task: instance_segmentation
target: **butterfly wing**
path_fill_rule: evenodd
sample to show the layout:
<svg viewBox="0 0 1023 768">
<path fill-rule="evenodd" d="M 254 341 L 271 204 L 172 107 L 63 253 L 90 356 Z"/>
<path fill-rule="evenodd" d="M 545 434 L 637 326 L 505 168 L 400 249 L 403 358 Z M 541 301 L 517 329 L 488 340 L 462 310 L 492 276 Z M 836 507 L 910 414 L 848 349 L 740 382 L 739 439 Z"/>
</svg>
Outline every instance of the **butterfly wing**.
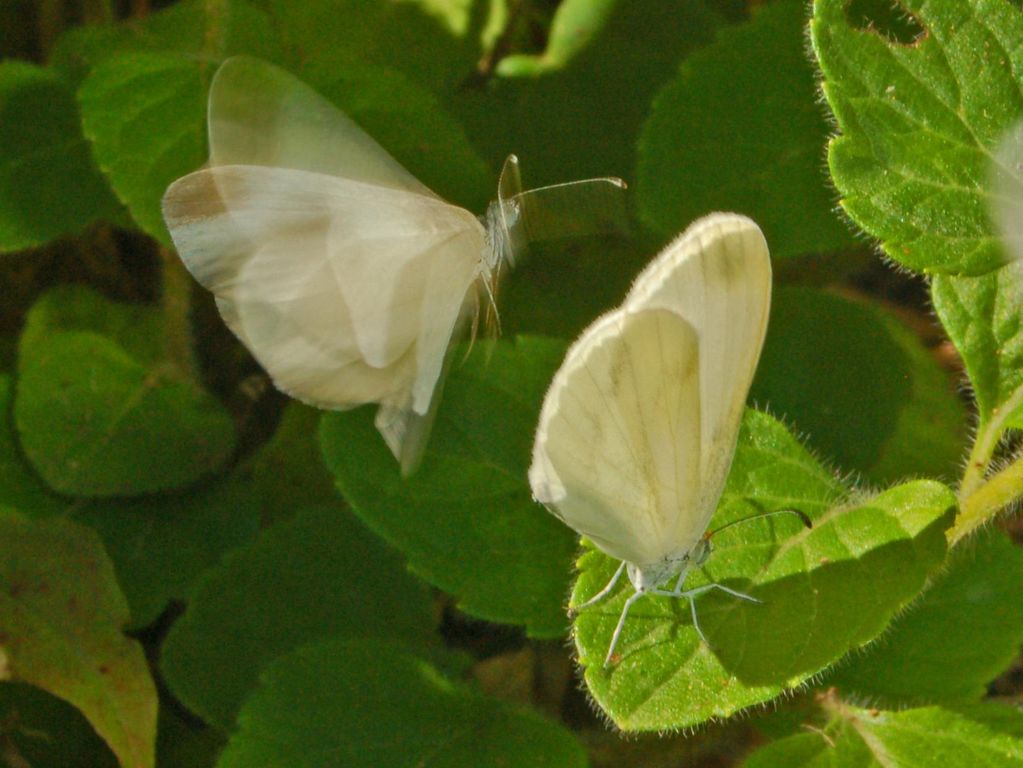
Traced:
<svg viewBox="0 0 1023 768">
<path fill-rule="evenodd" d="M 675 535 L 672 510 L 691 505 L 700 487 L 700 409 L 698 336 L 691 325 L 675 313 L 656 309 L 633 312 L 620 309 L 601 317 L 573 344 L 551 385 L 542 408 L 529 476 L 535 499 L 549 505 L 555 514 L 612 556 L 640 566 L 655 563 L 665 555 L 664 542 Z"/>
<path fill-rule="evenodd" d="M 196 172 L 173 183 L 164 198 L 164 215 L 182 259 L 197 280 L 214 293 L 225 321 L 263 365 L 281 390 L 321 407 L 344 408 L 372 401 L 426 415 L 450 338 L 478 273 L 484 232 L 471 213 L 432 197 L 299 170 L 252 166 L 222 166 Z"/>
<path fill-rule="evenodd" d="M 700 349 L 700 497 L 694 505 L 680 511 L 678 545 L 689 541 L 688 531 L 698 529 L 702 534 L 715 510 L 730 468 L 745 404 L 765 338 L 771 299 L 771 268 L 767 244 L 759 227 L 751 220 L 735 213 L 713 213 L 695 222 L 654 260 L 636 280 L 623 305 L 634 311 L 656 308 L 671 311 L 687 321 L 696 330 Z"/>
<path fill-rule="evenodd" d="M 624 194 L 625 184 L 621 179 L 613 177 L 594 178 L 535 188 L 523 191 L 518 158 L 514 155 L 508 155 L 499 178 L 497 200 L 491 203 L 487 216 L 492 237 L 496 245 L 493 256 L 502 258 L 513 266 L 520 255 L 528 249 L 530 244 L 543 241 L 601 235 L 625 236 L 629 230 Z M 499 263 L 492 268 L 500 269 Z"/>
<path fill-rule="evenodd" d="M 382 404 L 377 425 L 406 472 L 414 467 L 426 439 L 447 349 L 481 268 L 485 232 L 473 215 L 436 197 L 335 106 L 289 73 L 259 60 L 239 56 L 223 63 L 211 83 L 209 106 L 210 167 L 172 183 L 164 198 L 164 215 L 182 260 L 199 281 L 213 292 L 226 323 L 266 369 L 280 390 L 321 407 L 344 408 L 373 401 Z"/>
<path fill-rule="evenodd" d="M 1016 260 L 1023 260 L 1023 123 L 1018 123 L 1003 138 L 996 150 L 993 166 L 992 193 L 992 214 L 1005 244 L 1008 256 Z"/>
<path fill-rule="evenodd" d="M 211 165 L 256 165 L 311 171 L 387 188 L 408 191 L 431 197 L 437 196 L 407 171 L 385 150 L 353 121 L 319 93 L 283 69 L 254 58 L 240 56 L 227 59 L 217 71 L 210 86 L 208 120 Z"/>
</svg>

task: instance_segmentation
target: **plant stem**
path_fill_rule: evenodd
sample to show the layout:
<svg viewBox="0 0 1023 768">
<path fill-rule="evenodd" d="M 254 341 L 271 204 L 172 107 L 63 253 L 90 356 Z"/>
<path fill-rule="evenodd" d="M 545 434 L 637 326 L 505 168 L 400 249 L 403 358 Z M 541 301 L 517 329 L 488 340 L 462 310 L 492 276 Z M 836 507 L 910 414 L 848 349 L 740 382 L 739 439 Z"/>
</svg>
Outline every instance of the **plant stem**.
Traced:
<svg viewBox="0 0 1023 768">
<path fill-rule="evenodd" d="M 204 35 L 203 51 L 207 58 L 219 62 L 223 57 L 226 40 L 224 33 L 224 26 L 229 14 L 229 8 L 227 0 L 205 0 L 204 7 L 206 18 L 206 27 Z"/>
<path fill-rule="evenodd" d="M 949 534 L 950 544 L 954 545 L 993 517 L 1005 507 L 1023 496 L 1023 455 L 994 475 L 968 495 L 960 497 L 960 511 L 955 524 Z"/>
<path fill-rule="evenodd" d="M 165 358 L 174 368 L 191 380 L 198 382 L 197 366 L 193 350 L 190 325 L 191 303 L 191 278 L 181 261 L 173 251 L 160 246 L 162 288 L 161 305 L 164 329 Z"/>
<path fill-rule="evenodd" d="M 1008 420 L 1023 403 L 1023 386 L 1021 386 L 1001 405 L 993 409 L 987 422 L 981 421 L 961 484 L 959 493 L 961 501 L 974 493 L 984 482 L 984 477 L 999 441 L 1007 426 Z"/>
</svg>

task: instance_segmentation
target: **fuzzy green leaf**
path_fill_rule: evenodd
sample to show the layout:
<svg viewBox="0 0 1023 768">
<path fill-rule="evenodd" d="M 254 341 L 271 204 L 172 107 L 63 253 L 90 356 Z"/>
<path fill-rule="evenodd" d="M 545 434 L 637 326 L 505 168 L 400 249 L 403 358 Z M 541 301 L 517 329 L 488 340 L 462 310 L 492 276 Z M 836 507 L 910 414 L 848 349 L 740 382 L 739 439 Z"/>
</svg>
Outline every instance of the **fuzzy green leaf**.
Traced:
<svg viewBox="0 0 1023 768">
<path fill-rule="evenodd" d="M 70 88 L 53 72 L 21 61 L 5 61 L 0 66 L 0 252 L 18 250 L 43 244 L 61 235 L 75 232 L 98 218 L 116 216 L 119 207 L 105 180 L 96 167 L 81 129 L 77 106 Z"/>
<path fill-rule="evenodd" d="M 1020 765 L 1023 760 L 1023 715 L 1016 709 L 1001 705 L 990 704 L 955 710 L 932 707 L 895 712 L 861 709 L 837 703 L 833 721 L 819 733 L 802 734 L 783 739 L 756 752 L 744 764 L 744 768 L 771 768 L 782 765 L 791 768 L 926 768 L 939 765 L 945 768 L 1007 768 Z"/>
<path fill-rule="evenodd" d="M 997 268 L 1005 259 L 1004 249 L 989 223 L 991 156 L 1004 135 L 1023 114 L 1023 98 L 1018 74 L 1023 68 L 1023 13 L 1006 0 L 901 0 L 900 4 L 917 20 L 925 32 L 910 45 L 888 38 L 878 29 L 853 27 L 846 14 L 847 0 L 815 0 L 810 39 L 824 74 L 823 91 L 842 131 L 829 145 L 829 164 L 834 181 L 842 196 L 841 206 L 858 225 L 881 242 L 887 255 L 910 269 L 927 272 L 980 274 Z"/>
<path fill-rule="evenodd" d="M 335 640 L 304 647 L 274 662 L 263 674 L 261 684 L 239 714 L 239 726 L 218 763 L 218 768 L 248 768 L 255 765 L 272 765 L 282 768 L 302 768 L 313 765 L 342 765 L 354 768 L 398 768 L 415 765 L 478 768 L 584 768 L 588 763 L 583 749 L 567 730 L 532 713 L 476 694 L 444 677 L 435 667 L 393 643 Z"/>
<path fill-rule="evenodd" d="M 128 607 L 117 586 L 113 569 L 97 536 L 86 527 L 63 519 L 31 521 L 9 510 L 0 511 L 0 538 L 4 543 L 4 556 L 0 561 L 0 679 L 31 683 L 77 706 L 118 757 L 122 768 L 151 768 L 154 764 L 157 710 L 157 695 L 141 646 L 121 632 L 128 621 Z"/>
<path fill-rule="evenodd" d="M 664 237 L 673 236 L 700 215 L 713 210 L 735 210 L 753 217 L 762 228 L 775 258 L 849 247 L 853 242 L 847 226 L 835 215 L 833 194 L 820 163 L 830 128 L 815 101 L 814 73 L 804 54 L 805 3 L 801 0 L 786 0 L 761 7 L 749 22 L 721 29 L 713 43 L 686 59 L 677 77 L 658 94 L 640 140 L 637 191 L 639 210 L 645 222 Z"/>
<path fill-rule="evenodd" d="M 331 636 L 393 638 L 421 644 L 430 643 L 435 620 L 426 586 L 406 574 L 399 558 L 342 509 L 320 508 L 306 511 L 290 521 L 273 526 L 252 545 L 229 554 L 199 581 L 187 610 L 170 632 L 162 651 L 162 669 L 169 686 L 181 701 L 208 721 L 228 731 L 241 704 L 254 687 L 261 670 L 274 659 L 306 643 Z"/>
<path fill-rule="evenodd" d="M 526 477 L 534 431 L 544 393 L 564 353 L 564 343 L 522 336 L 512 342 L 477 342 L 469 359 L 454 365 L 422 467 L 410 478 L 401 478 L 398 466 L 373 426 L 371 409 L 328 414 L 321 423 L 321 446 L 344 496 L 367 525 L 404 554 L 412 571 L 458 598 L 458 606 L 469 614 L 493 621 L 525 625 L 531 637 L 560 637 L 568 626 L 563 607 L 576 545 L 573 533 L 532 500 Z"/>
<path fill-rule="evenodd" d="M 622 585 L 608 600 L 581 613 L 575 621 L 575 640 L 589 690 L 605 712 L 622 730 L 660 730 L 690 727 L 714 717 L 726 717 L 750 705 L 771 699 L 815 674 L 851 650 L 877 637 L 898 610 L 919 592 L 930 572 L 944 560 L 945 532 L 955 500 L 948 488 L 926 480 L 903 485 L 871 498 L 838 502 L 844 490 L 779 423 L 760 413 L 748 411 L 732 470 L 712 527 L 763 509 L 797 508 L 815 521 L 811 531 L 785 516 L 753 521 L 715 539 L 716 550 L 703 569 L 687 578 L 688 589 L 708 582 L 720 582 L 763 601 L 757 605 L 714 590 L 697 598 L 697 611 L 710 648 L 695 633 L 685 601 L 650 596 L 634 604 L 616 651 L 619 662 L 606 669 L 602 666 L 613 629 L 632 586 Z M 572 603 L 581 604 L 605 585 L 618 563 L 594 550 L 581 557 Z"/>
<path fill-rule="evenodd" d="M 934 308 L 964 361 L 978 407 L 981 424 L 989 422 L 995 412 L 1007 406 L 1010 412 L 999 414 L 1007 423 L 1023 426 L 1023 323 L 1023 262 L 1014 262 L 992 273 L 979 277 L 936 276 L 931 285 Z"/>
<path fill-rule="evenodd" d="M 975 702 L 984 695 L 988 683 L 1014 661 L 1023 642 L 1023 606 L 1017 598 L 1023 590 L 1023 551 L 998 531 L 992 531 L 955 549 L 947 567 L 936 577 L 936 583 L 862 655 L 853 656 L 826 681 L 860 699 L 890 705 Z"/>
<path fill-rule="evenodd" d="M 123 496 L 181 487 L 216 469 L 231 455 L 235 440 L 233 423 L 220 404 L 162 358 L 160 317 L 155 309 L 113 303 L 83 287 L 60 287 L 42 296 L 30 311 L 20 343 L 15 420 L 26 456 L 52 489 L 71 495 L 95 497 Z"/>
<path fill-rule="evenodd" d="M 965 439 L 966 411 L 951 379 L 914 335 L 895 316 L 871 304 L 808 288 L 781 288 L 774 293 L 766 343 L 751 394 L 752 401 L 787 420 L 819 452 L 845 470 L 857 470 L 876 483 L 889 483 L 908 476 L 957 476 Z"/>
</svg>

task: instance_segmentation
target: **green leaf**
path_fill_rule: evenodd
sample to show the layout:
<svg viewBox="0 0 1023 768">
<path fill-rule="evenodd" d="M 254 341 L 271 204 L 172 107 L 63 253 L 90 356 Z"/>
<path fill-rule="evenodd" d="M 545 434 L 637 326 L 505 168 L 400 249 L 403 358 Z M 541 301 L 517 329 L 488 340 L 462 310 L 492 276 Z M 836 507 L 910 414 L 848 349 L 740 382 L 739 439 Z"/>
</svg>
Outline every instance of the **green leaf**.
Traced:
<svg viewBox="0 0 1023 768">
<path fill-rule="evenodd" d="M 230 479 L 188 494 L 169 496 L 152 496 L 118 502 L 93 502 L 74 511 L 74 518 L 96 530 L 104 542 L 131 610 L 131 627 L 139 628 L 151 625 L 173 599 L 184 600 L 191 594 L 193 584 L 202 573 L 217 563 L 225 552 L 251 541 L 257 533 L 259 505 L 257 493 L 250 484 Z"/>
<path fill-rule="evenodd" d="M 227 740 L 227 736 L 217 729 L 198 724 L 191 718 L 186 720 L 173 709 L 168 707 L 160 709 L 157 742 L 157 760 L 160 768 L 213 768 Z"/>
<path fill-rule="evenodd" d="M 0 679 L 27 682 L 75 704 L 109 745 L 123 767 L 144 768 L 153 766 L 158 697 L 140 644 L 124 636 L 121 629 L 128 623 L 128 607 L 118 588 L 112 567 L 97 536 L 87 528 L 63 519 L 32 521 L 8 510 L 0 513 L 0 538 L 4 543 L 4 556 L 0 561 Z"/>
<path fill-rule="evenodd" d="M 528 334 L 570 339 L 578 336 L 598 316 L 620 304 L 633 281 L 654 252 L 650 244 L 629 238 L 588 237 L 577 239 L 530 243 L 527 256 L 508 273 L 500 286 L 499 306 L 502 334 Z"/>
<path fill-rule="evenodd" d="M 565 343 L 521 336 L 514 342 L 477 342 L 469 358 L 453 366 L 423 464 L 411 478 L 402 478 L 397 464 L 373 426 L 371 409 L 327 414 L 321 422 L 321 447 L 345 499 L 372 529 L 404 554 L 412 571 L 457 598 L 459 608 L 474 616 L 498 622 L 524 625 L 533 637 L 559 637 L 568 626 L 563 606 L 576 546 L 573 533 L 532 500 L 526 477 L 534 431 L 544 393 L 564 353 Z"/>
<path fill-rule="evenodd" d="M 1006 0 L 901 0 L 900 5 L 917 20 L 925 32 L 910 45 L 889 39 L 875 29 L 853 27 L 846 16 L 847 0 L 816 0 L 810 38 L 824 74 L 823 91 L 842 132 L 829 144 L 829 167 L 842 197 L 841 205 L 855 223 L 881 242 L 887 255 L 910 269 L 927 272 L 980 274 L 997 268 L 1004 261 L 1005 253 L 989 222 L 991 153 L 1023 111 L 1018 74 L 1023 68 L 1023 15 Z"/>
<path fill-rule="evenodd" d="M 754 752 L 743 764 L 743 768 L 775 768 L 782 765 L 788 768 L 883 768 L 883 764 L 873 759 L 867 746 L 861 739 L 857 739 L 851 726 L 834 725 L 822 733 L 802 733 L 776 741 Z"/>
<path fill-rule="evenodd" d="M 950 379 L 916 337 L 892 315 L 874 305 L 809 288 L 779 288 L 773 297 L 768 336 L 750 398 L 791 422 L 815 449 L 844 469 L 862 471 L 872 482 L 887 483 L 911 475 L 957 476 L 965 439 L 966 413 Z"/>
<path fill-rule="evenodd" d="M 193 60 L 196 66 L 215 68 L 217 60 L 239 53 L 247 53 L 274 61 L 281 57 L 279 41 L 268 16 L 242 0 L 232 0 L 228 3 L 210 3 L 205 0 L 184 0 L 139 19 L 132 19 L 118 24 L 90 25 L 71 28 L 57 42 L 50 54 L 50 64 L 65 74 L 69 81 L 79 84 L 92 68 L 108 57 L 128 52 L 174 53 Z"/>
<path fill-rule="evenodd" d="M 5 745 L 4 755 L 9 756 L 11 751 L 22 757 L 31 768 L 115 768 L 117 761 L 105 743 L 79 711 L 66 702 L 34 686 L 18 683 L 0 683 L 0 739 Z"/>
<path fill-rule="evenodd" d="M 263 519 L 271 522 L 290 518 L 301 508 L 337 503 L 338 496 L 333 480 L 324 463 L 317 440 L 317 427 L 323 411 L 292 401 L 284 409 L 279 425 L 271 440 L 262 447 L 252 460 L 251 474 L 262 509 Z"/>
<path fill-rule="evenodd" d="M 753 217 L 764 231 L 775 258 L 851 247 L 853 241 L 847 226 L 835 215 L 833 195 L 821 166 L 821 155 L 831 129 L 815 101 L 814 73 L 804 54 L 805 3 L 801 0 L 785 0 L 759 8 L 750 22 L 721 29 L 713 43 L 686 59 L 675 79 L 658 94 L 640 139 L 637 191 L 638 208 L 645 222 L 663 236 L 673 236 L 700 215 L 713 210 L 735 210 Z"/>
<path fill-rule="evenodd" d="M 999 410 L 998 418 L 1008 424 L 1023 426 L 1023 404 L 1020 399 L 1023 388 L 1023 326 L 1019 323 L 1023 313 L 1023 262 L 1014 262 L 994 272 L 980 277 L 937 276 L 932 282 L 932 294 L 935 311 L 963 359 L 978 408 L 981 425 L 987 424 Z M 1008 403 L 1008 411 L 1001 409 Z"/>
<path fill-rule="evenodd" d="M 938 765 L 948 768 L 996 768 L 1018 766 L 1023 758 L 1023 715 L 1017 709 L 1001 705 L 990 704 L 955 710 L 932 707 L 895 712 L 859 709 L 836 701 L 831 706 L 835 719 L 820 733 L 802 734 L 783 739 L 756 752 L 744 764 L 744 768 L 768 768 L 781 765 L 799 768 L 884 768 L 889 765 L 904 768 L 927 768 Z"/>
<path fill-rule="evenodd" d="M 261 683 L 239 715 L 239 726 L 218 763 L 218 768 L 248 768 L 257 764 L 287 768 L 326 764 L 383 768 L 418 765 L 485 768 L 582 768 L 588 764 L 582 747 L 567 730 L 535 714 L 474 693 L 444 677 L 435 667 L 393 643 L 335 640 L 304 647 L 276 661 L 264 672 Z"/>
<path fill-rule="evenodd" d="M 14 389 L 10 375 L 2 374 L 0 378 L 0 456 L 0 507 L 16 508 L 31 517 L 44 517 L 60 513 L 65 507 L 65 502 L 53 494 L 30 467 L 21 453 L 16 432 L 11 418 Z"/>
<path fill-rule="evenodd" d="M 92 160 L 87 143 L 82 135 L 77 106 L 70 90 L 56 73 L 25 62 L 7 61 L 0 63 L 0 252 L 18 250 L 40 245 L 65 234 L 73 233 L 97 219 L 116 215 L 119 206 Z"/>
<path fill-rule="evenodd" d="M 1012 543 L 997 529 L 954 550 L 948 566 L 936 577 L 936 583 L 862 655 L 854 656 L 827 679 L 827 683 L 855 695 L 857 700 L 877 701 L 891 706 L 928 703 L 957 703 L 977 701 L 985 694 L 987 684 L 1015 660 L 1023 640 L 1023 606 L 1017 598 L 1023 589 L 1023 551 Z"/>
<path fill-rule="evenodd" d="M 249 541 L 256 533 L 263 490 L 272 483 L 250 484 L 233 477 L 186 494 L 93 502 L 69 501 L 54 495 L 32 470 L 19 451 L 13 426 L 6 421 L 0 426 L 0 506 L 10 506 L 36 519 L 65 513 L 95 529 L 103 540 L 130 608 L 133 628 L 151 625 L 171 599 L 184 599 L 190 593 L 193 580 L 204 570 L 215 563 L 225 550 Z M 337 497 L 312 437 L 306 433 L 307 453 L 312 463 L 306 465 L 307 477 L 312 477 L 311 469 L 318 465 L 324 498 Z M 13 394 L 9 376 L 0 376 L 0 413 L 8 414 Z M 279 465 L 265 471 L 276 472 L 279 482 L 286 474 Z"/>
<path fill-rule="evenodd" d="M 368 3 L 361 0 L 338 0 L 328 3 L 296 3 L 289 0 L 261 0 L 258 4 L 271 15 L 293 62 L 301 63 L 308 58 L 326 58 L 334 61 L 339 70 L 354 65 L 373 65 L 400 71 L 420 85 L 435 90 L 459 84 L 473 72 L 479 55 L 479 44 L 472 34 L 454 35 L 444 24 L 412 3 Z"/>
<path fill-rule="evenodd" d="M 215 69 L 211 61 L 201 64 L 174 55 L 150 53 L 125 53 L 109 57 L 94 68 L 79 91 L 84 129 L 93 146 L 94 155 L 118 196 L 143 230 L 166 245 L 171 243 L 162 218 L 160 202 L 167 187 L 175 179 L 199 168 L 206 158 L 205 114 L 208 83 Z"/>
<path fill-rule="evenodd" d="M 482 214 L 490 200 L 496 197 L 496 177 L 470 143 L 461 125 L 443 109 L 436 97 L 403 74 L 394 70 L 360 65 L 340 65 L 328 57 L 309 60 L 302 69 L 302 75 L 322 94 L 342 109 L 416 177 L 442 197 Z"/>
<path fill-rule="evenodd" d="M 810 456 L 780 424 L 763 414 L 748 410 L 727 486 L 711 528 L 765 509 L 796 508 L 816 521 L 809 531 L 792 518 L 778 517 L 755 521 L 722 534 L 708 563 L 685 582 L 688 589 L 710 582 L 723 583 L 763 602 L 754 604 L 715 590 L 697 598 L 697 611 L 710 648 L 696 635 L 685 601 L 650 596 L 634 604 L 615 652 L 621 661 L 607 669 L 602 666 L 614 628 L 631 587 L 625 583 L 608 600 L 581 613 L 575 620 L 575 641 L 590 692 L 615 724 L 624 730 L 663 730 L 689 727 L 776 697 L 825 668 L 850 650 L 872 640 L 920 590 L 930 572 L 944 560 L 945 532 L 955 500 L 949 489 L 932 481 L 911 482 L 870 498 L 855 497 L 839 504 L 844 488 Z M 580 604 L 605 586 L 618 563 L 593 550 L 582 557 L 571 603 Z"/>
<path fill-rule="evenodd" d="M 256 684 L 260 671 L 276 658 L 308 642 L 332 636 L 393 638 L 421 644 L 432 643 L 435 620 L 426 586 L 406 574 L 398 558 L 342 509 L 321 508 L 307 511 L 266 531 L 253 545 L 229 554 L 198 582 L 186 612 L 173 627 L 163 647 L 161 666 L 168 685 L 184 704 L 208 721 L 228 731 L 241 704 Z"/>
<path fill-rule="evenodd" d="M 593 39 L 601 32 L 617 4 L 617 0 L 563 0 L 556 9 L 547 37 L 546 47 L 542 54 L 512 54 L 501 59 L 496 68 L 497 74 L 504 77 L 536 76 L 563 68 L 576 56 L 586 49 Z"/>
<path fill-rule="evenodd" d="M 529 188 L 591 177 L 620 176 L 631 182 L 635 177 L 635 144 L 655 92 L 674 75 L 681 60 L 692 50 L 708 41 L 721 18 L 698 0 L 647 0 L 641 3 L 619 0 L 608 9 L 606 21 L 566 66 L 556 72 L 537 78 L 494 78 L 483 86 L 452 88 L 447 98 L 448 108 L 462 121 L 471 139 L 491 165 L 497 168 L 510 151 L 522 160 L 523 174 Z"/>
<path fill-rule="evenodd" d="M 197 169 L 207 160 L 206 107 L 208 84 L 221 61 L 232 54 L 247 53 L 273 59 L 280 55 L 277 39 L 264 14 L 237 0 L 222 4 L 188 2 L 162 12 L 138 27 L 127 25 L 83 33 L 66 43 L 62 60 L 68 69 L 85 78 L 78 92 L 85 134 L 92 143 L 94 156 L 120 200 L 126 205 L 139 227 L 168 247 L 171 241 L 163 223 L 160 202 L 170 182 Z"/>
<path fill-rule="evenodd" d="M 160 316 L 153 308 L 116 304 L 83 287 L 57 287 L 41 297 L 29 312 L 19 348 L 19 376 L 14 415 L 24 451 L 37 471 L 54 490 L 71 495 L 97 497 L 132 495 L 181 487 L 215 470 L 232 454 L 235 436 L 232 420 L 216 400 L 162 358 Z"/>
</svg>

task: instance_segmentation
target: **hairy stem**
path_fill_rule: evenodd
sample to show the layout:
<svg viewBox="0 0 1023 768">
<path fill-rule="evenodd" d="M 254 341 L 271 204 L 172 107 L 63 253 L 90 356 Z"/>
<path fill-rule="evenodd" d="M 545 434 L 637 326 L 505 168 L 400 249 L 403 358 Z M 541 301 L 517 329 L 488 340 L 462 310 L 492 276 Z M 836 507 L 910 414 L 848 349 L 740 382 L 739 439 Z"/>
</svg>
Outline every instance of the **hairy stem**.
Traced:
<svg viewBox="0 0 1023 768">
<path fill-rule="evenodd" d="M 1023 496 L 1023 455 L 991 477 L 968 495 L 960 497 L 960 512 L 955 524 L 949 534 L 950 543 L 954 545 L 991 519 L 1005 507 Z"/>
<path fill-rule="evenodd" d="M 1023 403 L 1023 386 L 1016 389 L 1007 401 L 992 410 L 989 419 L 981 421 L 960 487 L 960 497 L 961 501 L 975 492 L 984 482 L 984 478 L 998 444 L 1007 426 L 1008 420 Z"/>
</svg>

